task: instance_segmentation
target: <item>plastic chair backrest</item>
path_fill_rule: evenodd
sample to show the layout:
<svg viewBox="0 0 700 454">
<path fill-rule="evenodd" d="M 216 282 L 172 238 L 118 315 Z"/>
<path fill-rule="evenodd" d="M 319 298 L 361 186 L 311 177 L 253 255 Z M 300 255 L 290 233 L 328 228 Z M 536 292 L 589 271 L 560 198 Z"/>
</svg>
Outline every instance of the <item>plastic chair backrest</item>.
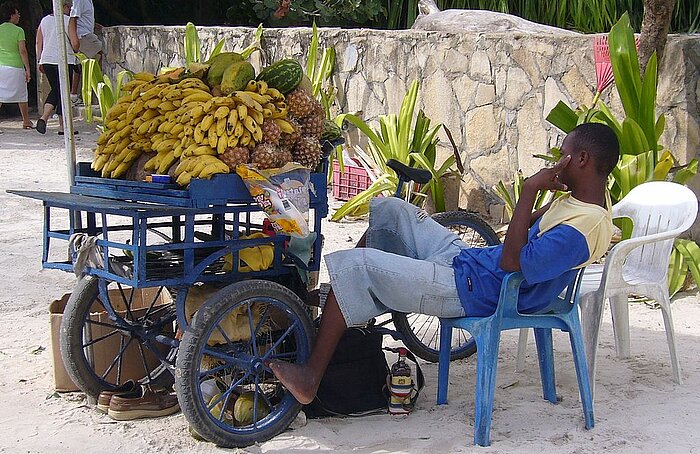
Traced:
<svg viewBox="0 0 700 454">
<path fill-rule="evenodd" d="M 664 280 L 667 274 L 671 251 L 675 237 L 690 227 L 695 220 L 698 209 L 698 200 L 694 193 L 686 187 L 676 183 L 655 181 L 645 183 L 634 188 L 619 202 L 613 208 L 613 217 L 629 217 L 633 223 L 632 238 L 664 233 L 673 235 L 662 241 L 644 244 L 630 252 L 625 261 L 622 272 L 623 276 L 633 271 L 638 276 L 643 269 L 643 273 L 650 281 L 659 282 Z"/>
</svg>

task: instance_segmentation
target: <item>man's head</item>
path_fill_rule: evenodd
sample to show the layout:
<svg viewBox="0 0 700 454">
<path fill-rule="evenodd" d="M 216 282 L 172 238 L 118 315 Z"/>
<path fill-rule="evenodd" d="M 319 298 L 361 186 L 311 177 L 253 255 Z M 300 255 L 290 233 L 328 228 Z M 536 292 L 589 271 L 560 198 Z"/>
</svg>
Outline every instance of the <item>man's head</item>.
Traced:
<svg viewBox="0 0 700 454">
<path fill-rule="evenodd" d="M 20 15 L 18 8 L 15 2 L 11 1 L 7 1 L 0 5 L 0 23 L 5 22 L 10 22 L 16 25 L 19 23 Z"/>
<path fill-rule="evenodd" d="M 576 127 L 567 135 L 562 144 L 561 149 L 562 156 L 570 155 L 572 159 L 559 175 L 559 180 L 571 187 L 574 182 L 593 177 L 605 180 L 617 163 L 619 158 L 619 143 L 613 130 L 607 125 L 599 123 L 585 123 Z"/>
</svg>

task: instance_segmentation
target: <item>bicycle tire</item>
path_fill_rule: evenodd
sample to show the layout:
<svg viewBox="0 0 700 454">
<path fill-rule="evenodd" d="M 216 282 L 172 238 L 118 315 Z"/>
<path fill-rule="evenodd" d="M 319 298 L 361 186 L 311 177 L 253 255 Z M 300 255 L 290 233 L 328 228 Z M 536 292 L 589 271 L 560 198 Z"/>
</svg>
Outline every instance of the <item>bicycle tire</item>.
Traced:
<svg viewBox="0 0 700 454">
<path fill-rule="evenodd" d="M 411 313 L 392 312 L 392 319 L 395 327 L 403 336 L 406 347 L 419 357 L 430 362 L 437 362 L 439 358 L 439 318 L 435 316 Z M 434 220 L 458 234 L 469 247 L 485 247 L 500 244 L 500 241 L 495 231 L 485 221 L 475 214 L 464 211 L 439 212 L 432 216 Z M 470 356 L 476 352 L 476 343 L 469 333 L 463 330 L 453 329 L 452 347 L 450 356 L 451 360 L 462 359 Z"/>
<path fill-rule="evenodd" d="M 264 362 L 274 357 L 301 363 L 308 361 L 315 334 L 311 319 L 303 303 L 292 291 L 277 283 L 266 280 L 245 280 L 227 286 L 212 296 L 197 312 L 182 339 L 176 365 L 176 390 L 181 409 L 196 434 L 209 441 L 226 448 L 243 447 L 265 441 L 286 430 L 301 409 L 301 405 L 277 380 Z M 262 414 L 253 409 L 250 422 L 237 421 L 232 412 L 233 402 L 246 391 L 253 393 L 256 404 L 252 405 L 254 409 L 261 405 L 267 408 Z M 239 312 L 248 320 L 240 326 L 249 326 L 247 334 L 238 334 L 241 338 L 235 340 L 224 324 Z"/>
<path fill-rule="evenodd" d="M 170 370 L 174 368 L 159 361 L 153 349 L 158 349 L 160 354 L 172 363 L 177 353 L 177 347 L 171 347 L 166 354 L 161 351 L 162 345 L 154 339 L 154 335 L 163 335 L 173 339 L 175 332 L 173 324 L 175 320 L 174 303 L 138 309 L 132 306 L 132 298 L 128 297 L 131 287 L 123 286 L 91 276 L 85 276 L 79 280 L 65 308 L 60 330 L 60 345 L 61 355 L 68 374 L 76 385 L 88 395 L 96 397 L 104 390 L 112 390 L 123 384 L 130 377 L 123 377 L 121 370 L 127 360 L 139 359 L 140 366 L 131 365 L 133 373 L 139 373 L 143 368 L 143 375 L 135 381 L 165 386 L 172 385 L 174 378 Z M 108 293 L 114 301 L 103 301 L 99 295 L 100 284 L 118 291 Z M 109 318 L 107 307 L 116 311 L 116 319 Z M 113 360 L 105 357 L 107 353 L 115 353 Z M 102 371 L 106 361 L 109 365 Z M 119 347 L 114 347 L 118 339 Z"/>
</svg>

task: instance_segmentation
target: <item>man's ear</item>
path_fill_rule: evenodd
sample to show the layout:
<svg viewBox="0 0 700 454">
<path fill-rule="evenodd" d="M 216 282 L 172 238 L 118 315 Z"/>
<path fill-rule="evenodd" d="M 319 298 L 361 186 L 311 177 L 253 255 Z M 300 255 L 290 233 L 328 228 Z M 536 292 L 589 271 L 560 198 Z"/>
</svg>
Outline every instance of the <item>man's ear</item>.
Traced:
<svg viewBox="0 0 700 454">
<path fill-rule="evenodd" d="M 576 164 L 580 167 L 582 167 L 588 164 L 589 160 L 591 159 L 591 155 L 587 150 L 583 149 L 581 149 L 576 159 Z"/>
</svg>

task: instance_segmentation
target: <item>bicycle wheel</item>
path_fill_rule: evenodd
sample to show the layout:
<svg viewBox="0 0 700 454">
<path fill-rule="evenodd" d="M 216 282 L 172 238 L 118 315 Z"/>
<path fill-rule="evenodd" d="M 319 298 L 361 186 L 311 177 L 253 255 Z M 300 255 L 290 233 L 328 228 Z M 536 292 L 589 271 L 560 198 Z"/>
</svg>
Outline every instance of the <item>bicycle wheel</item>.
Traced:
<svg viewBox="0 0 700 454">
<path fill-rule="evenodd" d="M 392 318 L 396 329 L 403 334 L 405 345 L 417 356 L 427 361 L 437 362 L 439 353 L 439 317 L 421 314 L 392 312 Z M 434 214 L 433 219 L 454 232 L 470 247 L 485 247 L 499 244 L 500 240 L 494 230 L 483 220 L 475 214 L 463 211 L 453 211 Z M 476 352 L 476 343 L 467 331 L 454 328 L 452 336 L 451 360 L 466 358 Z"/>
<path fill-rule="evenodd" d="M 290 290 L 274 282 L 263 280 L 248 280 L 231 284 L 215 294 L 198 310 L 183 337 L 176 367 L 176 390 L 182 411 L 196 434 L 223 447 L 242 447 L 270 439 L 287 428 L 302 407 L 280 383 L 264 363 L 274 358 L 295 362 L 305 362 L 310 354 L 314 332 L 311 320 L 301 300 Z"/>
<path fill-rule="evenodd" d="M 163 288 L 135 289 L 91 276 L 84 276 L 78 283 L 65 307 L 60 334 L 60 346 L 62 358 L 68 374 L 77 386 L 87 394 L 96 397 L 104 390 L 112 390 L 130 379 L 143 383 L 172 383 L 173 377 L 171 372 L 177 350 L 174 338 L 176 317 L 174 303 Z M 161 343 L 157 338 L 168 339 L 168 343 Z M 100 288 L 107 297 L 103 299 L 100 295 Z"/>
</svg>

